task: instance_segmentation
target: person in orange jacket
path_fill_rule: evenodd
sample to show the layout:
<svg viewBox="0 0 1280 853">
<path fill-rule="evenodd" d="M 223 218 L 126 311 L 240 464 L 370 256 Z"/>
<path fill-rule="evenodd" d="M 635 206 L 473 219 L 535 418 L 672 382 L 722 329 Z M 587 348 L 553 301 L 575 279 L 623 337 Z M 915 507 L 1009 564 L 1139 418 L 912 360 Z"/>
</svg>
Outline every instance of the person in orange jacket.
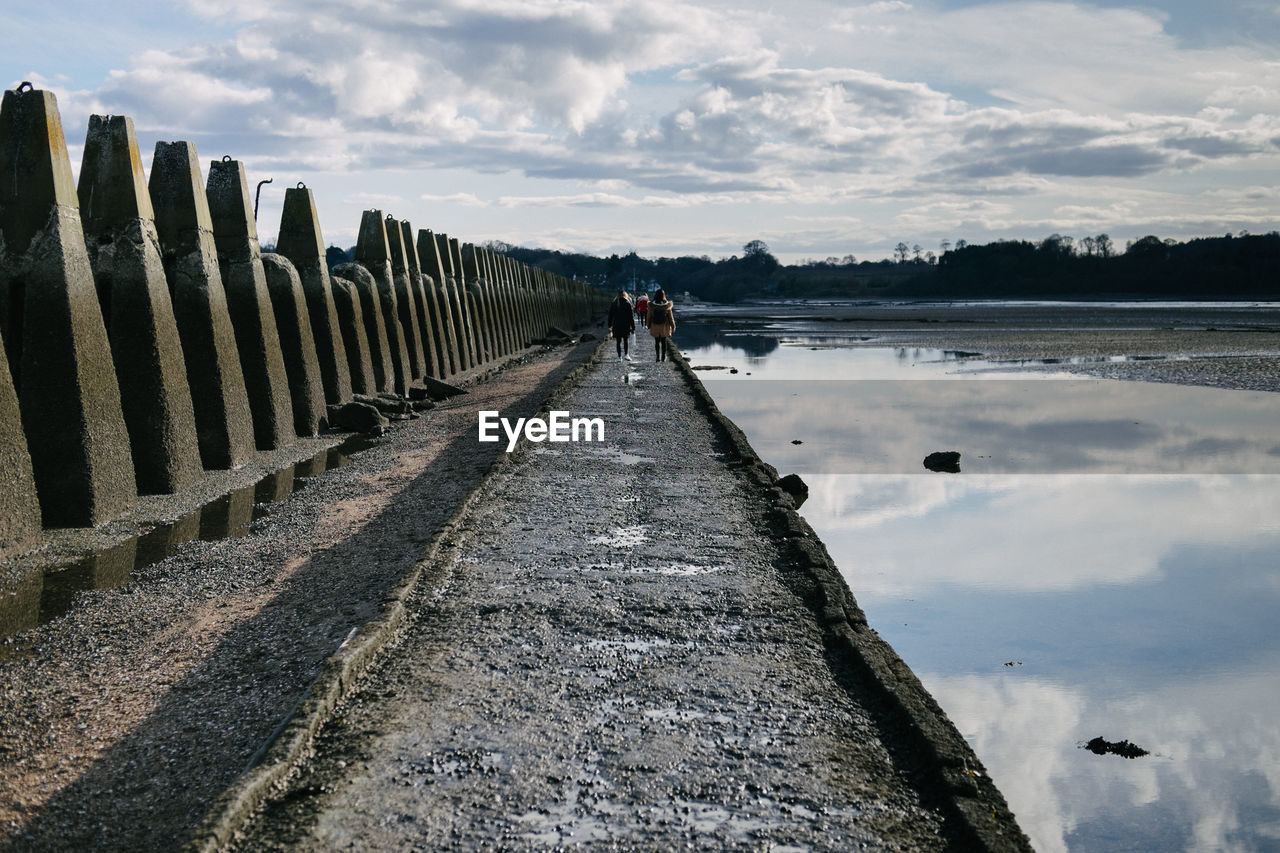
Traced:
<svg viewBox="0 0 1280 853">
<path fill-rule="evenodd" d="M 655 292 L 654 300 L 649 306 L 648 326 L 649 332 L 655 341 L 655 361 L 665 361 L 668 353 L 668 340 L 674 332 L 675 326 L 673 303 L 667 301 L 665 291 L 661 288 Z"/>
</svg>

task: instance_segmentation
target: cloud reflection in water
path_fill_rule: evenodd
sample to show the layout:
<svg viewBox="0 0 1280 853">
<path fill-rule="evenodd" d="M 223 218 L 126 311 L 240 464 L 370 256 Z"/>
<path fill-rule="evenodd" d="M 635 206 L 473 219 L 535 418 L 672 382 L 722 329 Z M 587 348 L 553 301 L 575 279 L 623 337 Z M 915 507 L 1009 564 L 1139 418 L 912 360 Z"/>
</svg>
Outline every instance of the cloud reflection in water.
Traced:
<svg viewBox="0 0 1280 853">
<path fill-rule="evenodd" d="M 1280 734 L 1270 710 L 1280 705 L 1280 633 L 1273 628 L 1280 609 L 1280 476 L 1098 475 L 1036 475 L 967 477 L 810 475 L 810 498 L 802 511 L 821 535 L 877 630 L 904 656 L 974 746 L 1039 850 L 1089 849 L 1263 849 L 1275 843 L 1280 822 Z M 1098 735 L 1132 740 L 1154 754 L 1138 761 L 1091 755 L 1078 745 Z"/>
<path fill-rule="evenodd" d="M 931 451 L 960 450 L 962 471 L 972 473 L 1280 473 L 1273 425 L 1280 423 L 1280 395 L 1163 384 L 1084 379 L 1035 381 L 1001 379 L 979 382 L 944 380 L 765 381 L 745 382 L 703 379 L 718 406 L 748 431 L 755 449 L 776 468 L 803 473 L 925 473 L 921 462 Z"/>
</svg>

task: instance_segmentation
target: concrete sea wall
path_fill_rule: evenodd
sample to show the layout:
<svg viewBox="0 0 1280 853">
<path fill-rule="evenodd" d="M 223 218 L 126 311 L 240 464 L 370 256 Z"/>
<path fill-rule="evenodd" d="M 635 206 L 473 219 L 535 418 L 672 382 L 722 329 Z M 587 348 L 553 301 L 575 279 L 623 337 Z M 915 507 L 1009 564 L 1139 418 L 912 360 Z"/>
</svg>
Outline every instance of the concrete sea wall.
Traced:
<svg viewBox="0 0 1280 853">
<path fill-rule="evenodd" d="M 4 94 L 0 112 L 0 477 L 0 561 L 40 547 L 43 528 L 97 526 L 124 514 L 138 495 L 174 493 L 190 486 L 206 470 L 238 468 L 258 450 L 274 450 L 327 428 L 326 406 L 350 402 L 356 394 L 408 394 L 429 379 L 444 381 L 493 366 L 560 328 L 577 328 L 608 302 L 608 297 L 591 287 L 371 210 L 361 217 L 356 262 L 329 270 L 314 196 L 302 183 L 287 191 L 275 254 L 262 254 L 244 164 L 227 156 L 211 162 L 205 183 L 192 142 L 157 142 L 148 184 L 131 119 L 119 116 L 91 116 L 77 187 L 54 94 L 24 84 Z"/>
</svg>

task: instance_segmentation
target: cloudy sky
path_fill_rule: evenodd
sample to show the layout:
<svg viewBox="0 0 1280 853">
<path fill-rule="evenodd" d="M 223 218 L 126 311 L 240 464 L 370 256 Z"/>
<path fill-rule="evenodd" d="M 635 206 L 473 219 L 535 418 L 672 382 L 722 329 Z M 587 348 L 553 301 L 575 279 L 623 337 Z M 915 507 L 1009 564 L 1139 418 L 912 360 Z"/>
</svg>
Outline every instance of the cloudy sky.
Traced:
<svg viewBox="0 0 1280 853">
<path fill-rule="evenodd" d="M 275 236 L 284 187 L 303 181 L 314 190 L 327 241 L 351 245 L 362 209 L 373 208 L 476 242 L 490 239 L 593 253 L 727 256 L 758 237 L 785 261 L 853 254 L 862 260 L 888 257 L 899 240 L 937 250 L 943 241 L 1110 234 L 1117 244 L 1149 233 L 1175 238 L 1280 228 L 1280 5 L 1273 0 L 1151 0 L 1147 3 L 936 0 L 679 2 L 674 0 L 198 0 L 184 2 L 7 0 L 0 11 L 0 42 L 11 88 L 24 79 L 56 92 L 76 169 L 90 113 L 126 114 L 134 118 L 147 165 L 156 140 L 191 139 L 206 162 L 227 154 L 246 163 L 252 181 L 268 178 L 258 222 L 264 242 Z"/>
</svg>

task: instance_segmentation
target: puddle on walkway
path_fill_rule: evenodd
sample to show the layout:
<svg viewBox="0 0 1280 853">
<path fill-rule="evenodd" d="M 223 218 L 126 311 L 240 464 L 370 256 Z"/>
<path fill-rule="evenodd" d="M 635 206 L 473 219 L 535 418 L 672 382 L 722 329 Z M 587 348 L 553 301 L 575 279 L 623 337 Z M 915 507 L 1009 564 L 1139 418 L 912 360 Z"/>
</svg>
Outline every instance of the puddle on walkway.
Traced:
<svg viewBox="0 0 1280 853">
<path fill-rule="evenodd" d="M 636 525 L 632 526 L 615 528 L 608 533 L 597 536 L 590 540 L 590 544 L 626 548 L 632 548 L 644 542 L 648 536 L 648 525 Z"/>
<path fill-rule="evenodd" d="M 593 447 L 581 445 L 573 445 L 571 450 L 566 450 L 546 445 L 537 445 L 533 451 L 536 455 L 560 456 L 571 452 L 575 457 L 588 456 L 599 459 L 605 462 L 632 466 L 657 462 L 654 458 L 627 452 L 618 448 L 606 447 Z"/>
<path fill-rule="evenodd" d="M 354 436 L 343 443 L 266 476 L 167 523 L 160 524 L 107 549 L 21 578 L 14 586 L 0 591 L 0 638 L 7 640 L 17 633 L 53 621 L 70 610 L 78 592 L 111 589 L 132 581 L 140 571 L 176 553 L 185 542 L 247 537 L 253 522 L 269 513 L 272 505 L 305 488 L 310 479 L 328 470 L 344 467 L 352 462 L 349 457 L 377 443 L 364 436 Z"/>
<path fill-rule="evenodd" d="M 682 576 L 687 577 L 699 575 L 716 573 L 725 571 L 730 567 L 723 565 L 710 566 L 682 563 L 673 563 L 659 566 L 637 566 L 626 569 L 629 574 L 654 574 L 668 576 Z"/>
<path fill-rule="evenodd" d="M 674 645 L 666 639 L 655 637 L 647 639 L 614 640 L 594 639 L 587 641 L 585 648 L 592 651 L 604 651 L 636 659 L 643 655 L 657 650 L 670 648 Z M 575 646 L 575 650 L 581 650 L 583 646 Z M 688 643 L 682 643 L 678 645 L 687 647 Z"/>
</svg>

